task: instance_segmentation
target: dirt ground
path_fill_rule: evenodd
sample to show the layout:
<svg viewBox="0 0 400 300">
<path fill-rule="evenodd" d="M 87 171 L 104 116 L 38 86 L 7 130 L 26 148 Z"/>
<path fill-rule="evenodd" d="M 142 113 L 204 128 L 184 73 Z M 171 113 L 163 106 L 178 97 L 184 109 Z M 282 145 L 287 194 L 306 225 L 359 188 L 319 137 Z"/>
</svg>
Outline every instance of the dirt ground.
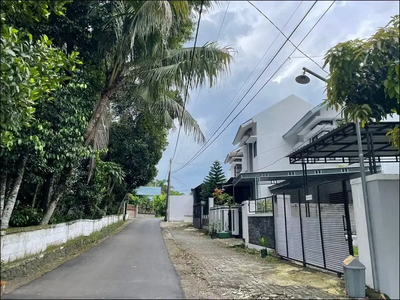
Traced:
<svg viewBox="0 0 400 300">
<path fill-rule="evenodd" d="M 273 299 L 292 299 L 296 298 L 307 299 L 331 299 L 346 298 L 343 279 L 338 278 L 335 274 L 327 273 L 307 268 L 270 256 L 262 260 L 258 251 L 248 249 L 243 246 L 241 240 L 227 239 L 229 240 L 210 239 L 208 235 L 188 225 L 180 223 L 166 223 L 162 222 L 163 234 L 171 259 L 180 275 L 182 287 L 188 299 L 221 299 L 225 298 L 242 299 L 252 298 Z"/>
</svg>

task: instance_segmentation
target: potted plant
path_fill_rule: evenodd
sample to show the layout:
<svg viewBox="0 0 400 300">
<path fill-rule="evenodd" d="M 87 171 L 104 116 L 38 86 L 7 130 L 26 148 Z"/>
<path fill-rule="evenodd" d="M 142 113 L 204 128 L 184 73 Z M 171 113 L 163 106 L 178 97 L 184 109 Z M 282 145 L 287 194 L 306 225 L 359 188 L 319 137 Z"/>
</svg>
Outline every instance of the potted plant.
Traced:
<svg viewBox="0 0 400 300">
<path fill-rule="evenodd" d="M 261 249 L 261 258 L 265 258 L 266 257 L 268 253 L 267 246 L 267 241 L 266 237 L 262 237 L 260 240 L 261 245 L 265 248 Z"/>
</svg>

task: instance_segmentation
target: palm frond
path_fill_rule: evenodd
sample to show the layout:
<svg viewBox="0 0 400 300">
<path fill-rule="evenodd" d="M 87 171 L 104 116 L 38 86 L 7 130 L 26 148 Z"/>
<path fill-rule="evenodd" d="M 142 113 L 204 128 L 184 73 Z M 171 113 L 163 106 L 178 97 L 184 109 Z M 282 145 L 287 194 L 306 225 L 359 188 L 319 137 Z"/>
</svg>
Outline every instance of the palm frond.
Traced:
<svg viewBox="0 0 400 300">
<path fill-rule="evenodd" d="M 165 92 L 162 94 L 155 94 L 148 88 L 142 85 L 130 90 L 129 97 L 136 100 L 131 105 L 135 105 L 138 110 L 146 110 L 150 111 L 154 118 L 161 117 L 165 125 L 171 128 L 174 128 L 174 120 L 178 119 L 182 124 L 185 134 L 194 138 L 195 142 L 204 142 L 205 138 L 196 120 L 191 116 L 189 112 L 183 109 L 183 100 L 177 92 Z M 182 110 L 183 112 L 183 118 L 182 115 Z"/>
<path fill-rule="evenodd" d="M 142 65 L 138 66 L 140 73 L 139 77 L 143 78 L 143 81 L 148 85 L 177 86 L 181 91 L 186 86 L 190 77 L 189 87 L 191 89 L 203 86 L 208 82 L 210 87 L 214 86 L 217 82 L 218 78 L 221 73 L 229 73 L 229 65 L 232 59 L 231 53 L 233 49 L 229 47 L 220 48 L 216 43 L 208 43 L 201 47 L 196 47 L 193 53 L 193 48 L 189 48 L 177 49 L 165 51 L 165 55 L 156 61 L 151 62 L 147 61 Z M 193 65 L 190 69 L 192 54 L 193 56 Z"/>
</svg>

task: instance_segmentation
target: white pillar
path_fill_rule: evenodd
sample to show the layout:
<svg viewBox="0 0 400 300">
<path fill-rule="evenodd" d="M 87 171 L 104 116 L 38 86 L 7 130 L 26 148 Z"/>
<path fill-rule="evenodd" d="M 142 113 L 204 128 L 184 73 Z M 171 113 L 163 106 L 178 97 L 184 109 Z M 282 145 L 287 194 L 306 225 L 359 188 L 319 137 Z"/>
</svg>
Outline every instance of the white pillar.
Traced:
<svg viewBox="0 0 400 300">
<path fill-rule="evenodd" d="M 245 242 L 245 246 L 248 246 L 249 244 L 249 240 L 248 221 L 248 206 L 249 200 L 248 202 L 247 200 L 242 202 L 242 232 L 243 238 Z"/>
</svg>

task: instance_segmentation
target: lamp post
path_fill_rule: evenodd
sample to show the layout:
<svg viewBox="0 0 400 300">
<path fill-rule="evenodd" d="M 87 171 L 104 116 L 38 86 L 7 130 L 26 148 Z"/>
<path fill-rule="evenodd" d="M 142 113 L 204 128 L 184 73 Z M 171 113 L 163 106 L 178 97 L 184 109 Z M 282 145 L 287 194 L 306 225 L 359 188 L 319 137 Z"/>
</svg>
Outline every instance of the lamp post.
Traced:
<svg viewBox="0 0 400 300">
<path fill-rule="evenodd" d="M 372 277 L 375 291 L 379 290 L 379 284 L 378 279 L 376 275 L 376 267 L 374 246 L 372 241 L 373 239 L 371 224 L 369 205 L 367 188 L 366 179 L 366 175 L 364 163 L 360 125 L 360 121 L 355 121 L 357 139 L 359 159 L 360 169 L 360 173 L 362 189 L 366 215 L 366 221 L 368 236 L 368 240 L 371 259 Z M 295 78 L 295 81 L 300 84 L 307 84 L 310 82 L 310 78 L 306 74 L 306 72 L 323 81 L 328 82 L 325 78 L 310 70 L 304 67 L 303 68 L 303 73 Z"/>
</svg>

